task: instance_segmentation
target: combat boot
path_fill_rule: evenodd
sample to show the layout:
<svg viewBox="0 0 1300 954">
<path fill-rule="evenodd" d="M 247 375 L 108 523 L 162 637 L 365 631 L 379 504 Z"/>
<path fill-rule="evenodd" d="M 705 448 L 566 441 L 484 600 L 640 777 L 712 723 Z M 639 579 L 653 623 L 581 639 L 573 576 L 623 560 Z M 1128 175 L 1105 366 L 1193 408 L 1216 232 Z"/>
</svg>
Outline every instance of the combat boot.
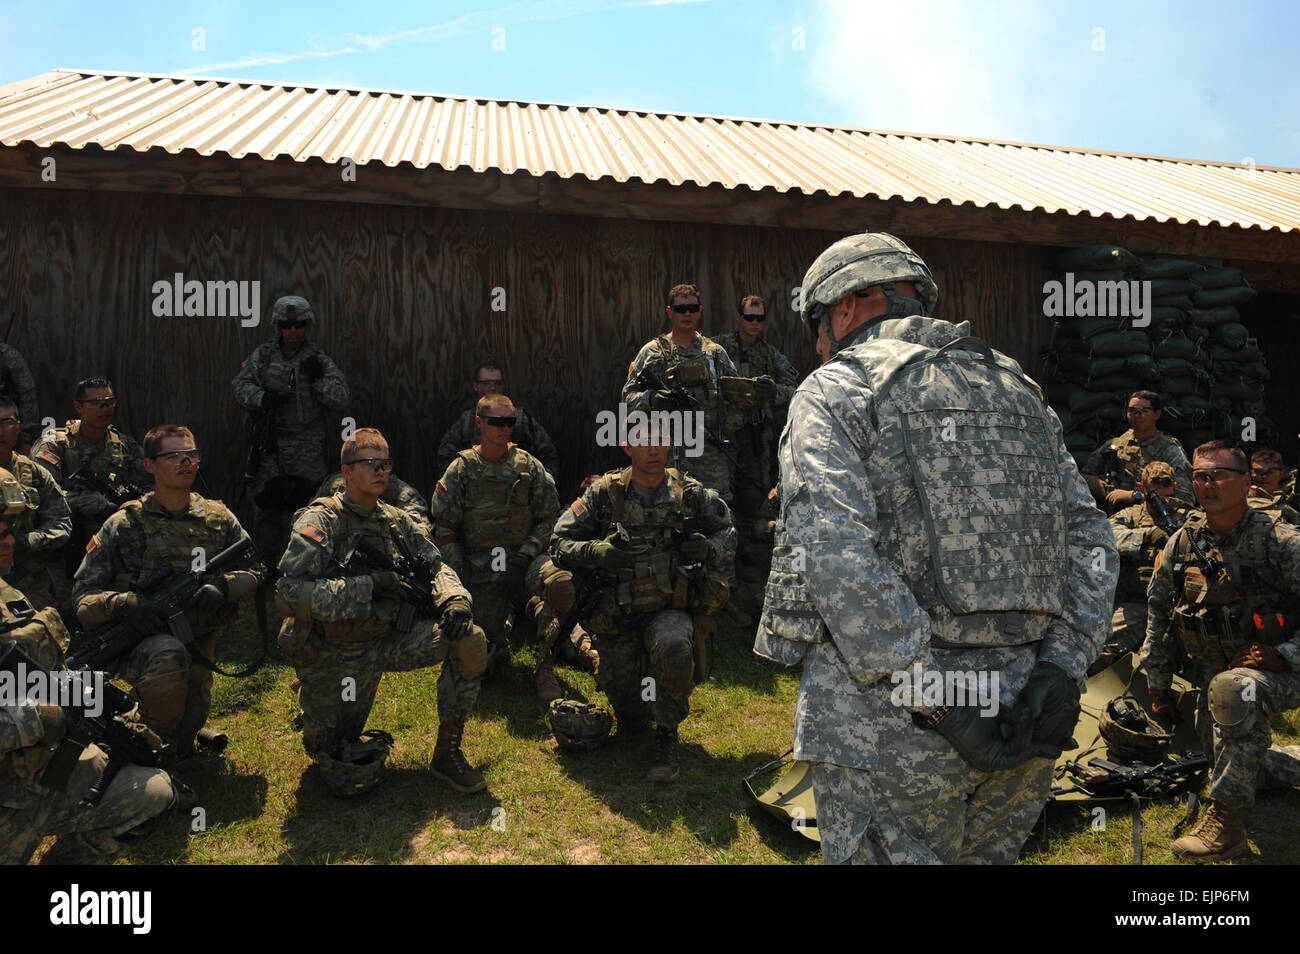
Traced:
<svg viewBox="0 0 1300 954">
<path fill-rule="evenodd" d="M 1218 861 L 1233 858 L 1247 851 L 1247 836 L 1244 828 L 1241 809 L 1231 807 L 1215 801 L 1211 805 L 1202 821 L 1191 833 L 1176 840 L 1171 847 L 1173 854 L 1183 859 L 1205 861 Z"/>
<path fill-rule="evenodd" d="M 549 657 L 539 662 L 534 672 L 534 676 L 538 699 L 543 705 L 548 705 L 551 701 L 564 698 L 564 693 L 554 672 L 554 662 Z"/>
<path fill-rule="evenodd" d="M 677 750 L 677 729 L 658 726 L 656 730 L 654 757 L 653 763 L 647 774 L 647 779 L 652 782 L 665 783 L 677 780 L 680 773 Z"/>
<path fill-rule="evenodd" d="M 431 769 L 433 775 L 446 782 L 458 791 L 465 793 L 472 793 L 484 790 L 487 786 L 483 775 L 470 767 L 461 750 L 461 745 L 464 722 L 453 724 L 440 723 Z"/>
</svg>

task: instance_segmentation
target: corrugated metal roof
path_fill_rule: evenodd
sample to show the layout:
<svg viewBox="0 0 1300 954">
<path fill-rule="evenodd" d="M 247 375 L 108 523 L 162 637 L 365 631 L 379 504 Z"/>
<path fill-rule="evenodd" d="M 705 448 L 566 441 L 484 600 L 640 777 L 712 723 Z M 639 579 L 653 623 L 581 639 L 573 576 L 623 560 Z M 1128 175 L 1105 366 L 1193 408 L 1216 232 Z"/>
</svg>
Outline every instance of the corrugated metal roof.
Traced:
<svg viewBox="0 0 1300 954">
<path fill-rule="evenodd" d="M 393 91 L 268 84 L 255 81 L 58 70 L 0 89 L 0 144 L 166 150 L 273 159 L 373 162 L 543 175 L 745 188 L 1031 210 L 1292 232 L 1300 228 L 1300 171 L 1059 147 L 758 120 L 460 98 Z"/>
</svg>

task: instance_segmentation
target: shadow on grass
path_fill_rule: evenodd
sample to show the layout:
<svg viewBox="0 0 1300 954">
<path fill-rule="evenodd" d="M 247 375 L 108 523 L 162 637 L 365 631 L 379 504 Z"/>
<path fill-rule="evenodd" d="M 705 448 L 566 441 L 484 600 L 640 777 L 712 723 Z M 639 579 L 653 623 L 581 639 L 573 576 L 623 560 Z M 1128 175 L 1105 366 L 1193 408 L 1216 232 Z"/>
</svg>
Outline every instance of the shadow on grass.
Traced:
<svg viewBox="0 0 1300 954">
<path fill-rule="evenodd" d="M 204 831 L 260 817 L 265 811 L 269 784 L 263 776 L 234 774 L 234 765 L 230 761 L 218 758 L 197 758 L 187 760 L 176 766 L 172 774 L 196 792 L 197 800 L 195 806 L 169 817 L 150 835 L 131 850 L 135 863 L 155 864 L 187 861 L 192 838 L 202 838 Z M 193 827 L 198 818 L 203 821 L 203 830 L 196 832 Z"/>
<path fill-rule="evenodd" d="M 414 858 L 413 838 L 435 819 L 447 820 L 456 831 L 464 832 L 489 825 L 499 801 L 489 790 L 471 795 L 459 793 L 434 776 L 427 768 L 386 768 L 380 786 L 366 794 L 350 798 L 335 797 L 326 789 L 320 768 L 314 764 L 308 768 L 291 794 L 294 801 L 280 831 L 285 845 L 276 861 L 282 864 L 343 863 L 349 862 L 398 863 Z"/>
</svg>

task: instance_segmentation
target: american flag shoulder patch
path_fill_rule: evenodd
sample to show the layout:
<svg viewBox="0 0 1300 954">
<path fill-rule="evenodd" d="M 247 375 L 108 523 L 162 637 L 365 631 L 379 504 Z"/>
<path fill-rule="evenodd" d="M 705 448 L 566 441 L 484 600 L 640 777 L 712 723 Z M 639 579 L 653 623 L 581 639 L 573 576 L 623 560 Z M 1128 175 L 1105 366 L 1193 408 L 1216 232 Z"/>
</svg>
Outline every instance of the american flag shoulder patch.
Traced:
<svg viewBox="0 0 1300 954">
<path fill-rule="evenodd" d="M 577 498 L 570 508 L 576 517 L 582 517 L 587 513 L 587 509 L 583 504 L 581 498 Z"/>
<path fill-rule="evenodd" d="M 88 554 L 92 552 L 99 544 L 97 535 L 92 535 L 85 548 L 85 552 Z"/>
<path fill-rule="evenodd" d="M 448 495 L 448 491 L 444 483 L 440 480 L 437 480 L 435 487 L 435 493 L 440 497 L 445 499 Z"/>
<path fill-rule="evenodd" d="M 319 544 L 323 543 L 328 535 L 314 524 L 305 524 L 300 531 L 301 534 Z"/>
<path fill-rule="evenodd" d="M 60 457 L 48 448 L 44 448 L 37 452 L 34 456 L 51 464 L 56 465 L 60 464 Z"/>
<path fill-rule="evenodd" d="M 774 500 L 778 495 L 779 491 L 779 487 L 774 486 L 769 492 L 767 496 L 767 500 Z"/>
</svg>

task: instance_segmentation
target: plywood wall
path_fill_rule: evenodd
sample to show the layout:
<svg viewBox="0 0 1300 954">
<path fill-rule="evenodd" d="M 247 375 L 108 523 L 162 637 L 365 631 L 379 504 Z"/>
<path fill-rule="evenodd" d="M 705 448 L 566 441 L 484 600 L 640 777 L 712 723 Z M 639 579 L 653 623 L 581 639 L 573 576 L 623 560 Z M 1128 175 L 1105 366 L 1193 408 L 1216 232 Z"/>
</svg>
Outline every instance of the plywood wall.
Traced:
<svg viewBox="0 0 1300 954">
<path fill-rule="evenodd" d="M 17 315 L 9 340 L 24 353 L 39 381 L 42 412 L 62 420 L 71 414 L 71 391 L 79 378 L 104 373 L 117 383 L 119 422 L 138 437 L 156 422 L 186 423 L 197 432 L 212 490 L 232 500 L 244 452 L 243 414 L 233 399 L 229 382 L 248 353 L 271 336 L 269 307 L 280 294 L 304 294 L 319 317 L 318 340 L 346 373 L 352 388 L 351 417 L 384 430 L 395 450 L 399 474 L 427 493 L 436 442 L 451 421 L 474 400 L 468 381 L 475 362 L 489 353 L 506 361 L 512 394 L 546 425 L 561 451 L 560 496 L 568 498 L 583 474 L 618 464 L 621 452 L 594 448 L 595 413 L 616 403 L 628 363 L 648 337 L 666 329 L 663 295 L 677 281 L 695 281 L 703 290 L 706 333 L 730 329 L 737 298 L 755 292 L 769 300 L 766 335 L 806 372 L 817 359 L 790 303 L 812 258 L 839 235 L 872 227 L 872 222 L 846 222 L 842 233 L 711 225 L 301 201 L 5 189 L 0 195 L 0 321 Z M 974 329 L 1034 373 L 1051 324 L 1041 316 L 1041 283 L 1050 275 L 1049 250 L 1028 246 L 929 239 L 913 242 L 935 270 L 941 289 L 940 317 L 971 320 Z M 179 271 L 188 279 L 261 281 L 262 327 L 245 329 L 236 318 L 157 318 L 151 312 L 152 284 Z M 495 288 L 503 291 L 505 311 L 492 311 Z"/>
</svg>

